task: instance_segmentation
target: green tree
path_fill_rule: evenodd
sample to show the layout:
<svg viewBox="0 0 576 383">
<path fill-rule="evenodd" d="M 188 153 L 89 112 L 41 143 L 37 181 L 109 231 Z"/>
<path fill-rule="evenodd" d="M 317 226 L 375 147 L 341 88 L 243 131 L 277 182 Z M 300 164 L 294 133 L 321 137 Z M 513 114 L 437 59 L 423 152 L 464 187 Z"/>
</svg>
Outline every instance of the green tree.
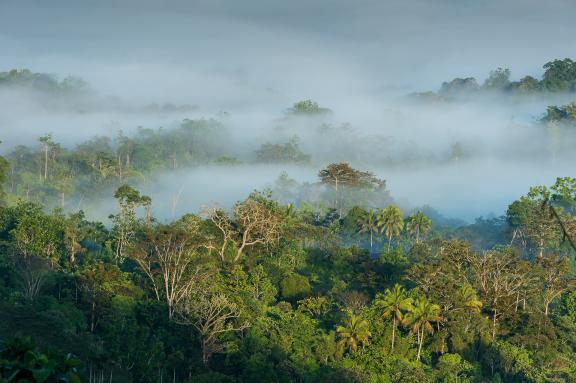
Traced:
<svg viewBox="0 0 576 383">
<path fill-rule="evenodd" d="M 47 134 L 45 135 L 40 137 L 38 140 L 41 144 L 43 155 L 43 176 L 40 177 L 45 181 L 47 180 L 48 176 L 48 168 L 49 156 L 50 148 L 55 144 L 53 143 L 51 134 Z"/>
<path fill-rule="evenodd" d="M 371 334 L 368 321 L 355 314 L 348 310 L 346 322 L 344 326 L 337 326 L 336 333 L 339 340 L 338 343 L 340 347 L 347 347 L 351 352 L 356 352 L 360 344 L 363 346 L 368 345 Z"/>
<path fill-rule="evenodd" d="M 319 171 L 318 176 L 322 184 L 328 185 L 333 188 L 335 193 L 334 208 L 338 210 L 340 218 L 342 215 L 343 193 L 345 189 L 366 187 L 372 185 L 382 185 L 384 182 L 376 178 L 373 173 L 360 171 L 353 168 L 347 163 L 332 163 L 324 169 Z"/>
<path fill-rule="evenodd" d="M 393 237 L 400 235 L 404 227 L 403 212 L 397 205 L 391 205 L 381 210 L 378 216 L 378 224 L 380 228 L 381 233 L 385 234 L 388 239 L 388 249 L 389 251 Z"/>
<path fill-rule="evenodd" d="M 137 208 L 143 206 L 148 209 L 151 205 L 151 201 L 150 197 L 141 194 L 129 185 L 124 184 L 117 189 L 114 196 L 117 200 L 120 211 L 119 214 L 109 216 L 114 225 L 112 231 L 115 243 L 115 253 L 117 262 L 123 262 L 125 258 L 127 249 L 132 243 L 138 227 L 138 220 L 136 214 Z"/>
<path fill-rule="evenodd" d="M 430 230 L 432 226 L 432 222 L 429 217 L 426 216 L 422 211 L 418 211 L 417 213 L 409 217 L 406 224 L 406 228 L 409 233 L 415 236 L 416 245 L 420 242 L 420 235 L 426 235 Z"/>
<path fill-rule="evenodd" d="M 482 301 L 478 297 L 476 292 L 469 283 L 465 283 L 458 289 L 456 297 L 457 299 L 456 305 L 461 306 L 472 312 L 476 312 L 479 313 L 483 305 Z"/>
<path fill-rule="evenodd" d="M 439 306 L 430 302 L 425 297 L 421 297 L 416 300 L 411 311 L 406 314 L 404 321 L 405 325 L 410 328 L 411 332 L 417 335 L 418 350 L 417 355 L 417 360 L 420 361 L 422 346 L 424 341 L 425 333 L 433 334 L 434 330 L 433 323 L 442 321 L 440 314 L 441 310 Z"/>
<path fill-rule="evenodd" d="M 489 76 L 486 80 L 483 85 L 484 88 L 490 90 L 500 90 L 498 91 L 505 90 L 509 86 L 510 82 L 509 80 L 510 76 L 510 69 L 497 68 L 496 70 L 491 71 Z"/>
<path fill-rule="evenodd" d="M 549 91 L 568 91 L 572 90 L 576 81 L 576 63 L 568 58 L 562 60 L 558 59 L 547 63 L 542 67 L 545 69 L 542 82 L 544 88 Z"/>
<path fill-rule="evenodd" d="M 2 205 L 6 194 L 3 187 L 5 182 L 6 182 L 6 175 L 8 171 L 10 166 L 8 162 L 4 157 L 0 156 L 0 206 Z"/>
<path fill-rule="evenodd" d="M 362 217 L 359 221 L 360 228 L 359 233 L 363 233 L 367 232 L 370 236 L 370 250 L 372 253 L 373 245 L 373 235 L 378 233 L 379 228 L 378 224 L 377 215 L 372 208 L 370 211 Z"/>
<path fill-rule="evenodd" d="M 473 375 L 474 369 L 472 364 L 465 360 L 458 354 L 443 354 L 438 359 L 437 368 L 438 368 L 442 383 L 467 383 L 472 381 L 471 378 Z"/>
<path fill-rule="evenodd" d="M 331 113 L 331 109 L 320 107 L 317 103 L 313 101 L 308 99 L 309 100 L 305 100 L 297 102 L 289 109 L 288 108 L 288 113 L 292 115 L 317 116 L 325 115 Z"/>
<path fill-rule="evenodd" d="M 280 289 L 282 297 L 289 300 L 297 300 L 302 299 L 311 294 L 311 287 L 307 277 L 297 274 L 291 274 L 281 280 L 280 285 Z"/>
<path fill-rule="evenodd" d="M 376 307 L 380 310 L 380 314 L 383 319 L 390 317 L 392 318 L 392 326 L 391 349 L 393 352 L 395 343 L 395 335 L 398 323 L 402 323 L 404 319 L 404 313 L 412 311 L 412 298 L 409 298 L 404 288 L 398 284 L 395 284 L 392 290 L 387 289 L 384 294 L 377 294 L 375 301 Z"/>
<path fill-rule="evenodd" d="M 25 295 L 31 300 L 35 299 L 45 282 L 47 274 L 58 265 L 61 245 L 62 229 L 62 222 L 59 216 L 45 215 L 41 207 L 31 203 L 21 202 L 15 207 L 16 219 L 15 227 L 10 232 L 15 248 L 15 262 L 18 272 L 23 282 Z"/>
</svg>

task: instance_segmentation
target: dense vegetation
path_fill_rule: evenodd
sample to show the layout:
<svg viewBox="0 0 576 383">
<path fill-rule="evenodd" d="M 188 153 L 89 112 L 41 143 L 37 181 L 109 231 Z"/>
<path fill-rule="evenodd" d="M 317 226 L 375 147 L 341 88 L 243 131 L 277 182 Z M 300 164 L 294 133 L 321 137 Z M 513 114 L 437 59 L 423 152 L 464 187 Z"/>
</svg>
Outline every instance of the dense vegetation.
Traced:
<svg viewBox="0 0 576 383">
<path fill-rule="evenodd" d="M 269 194 L 255 192 L 228 211 L 209 207 L 199 215 L 188 214 L 171 222 L 158 222 L 151 213 L 152 200 L 125 183 L 115 190 L 118 211 L 112 212 L 110 226 L 88 220 L 82 212 L 47 211 L 29 198 L 42 192 L 66 199 L 67 188 L 54 189 L 70 168 L 76 172 L 67 178 L 84 177 L 90 189 L 110 181 L 127 182 L 147 171 L 221 157 L 215 138 L 188 139 L 201 131 L 203 137 L 219 134 L 215 121 L 188 121 L 172 133 L 143 131 L 132 141 L 119 135 L 117 151 L 112 152 L 107 140 L 94 140 L 69 153 L 52 142 L 49 136 L 41 138 L 42 157 L 20 147 L 9 159 L 21 159 L 12 164 L 0 160 L 8 204 L 0 209 L 0 339 L 4 340 L 0 361 L 0 375 L 3 381 L 138 382 L 567 382 L 576 380 L 576 298 L 573 263 L 576 233 L 576 179 L 562 177 L 551 187 L 536 187 L 510 205 L 507 216 L 455 229 L 436 227 L 423 211 L 405 212 L 391 202 L 383 180 L 343 163 L 334 163 L 319 171 L 317 189 L 322 191 L 323 206 L 283 204 Z M 289 193 L 294 181 L 284 175 L 278 180 L 276 193 Z M 373 194 L 382 195 L 368 211 L 355 204 Z M 155 140 L 172 136 L 173 151 L 163 152 Z"/>
</svg>

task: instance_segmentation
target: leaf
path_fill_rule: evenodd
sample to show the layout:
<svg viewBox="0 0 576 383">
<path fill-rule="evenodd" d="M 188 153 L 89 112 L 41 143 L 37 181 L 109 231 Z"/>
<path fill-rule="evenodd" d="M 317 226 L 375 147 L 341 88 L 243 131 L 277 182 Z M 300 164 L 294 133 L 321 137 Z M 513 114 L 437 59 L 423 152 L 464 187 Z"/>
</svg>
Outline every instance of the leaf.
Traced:
<svg viewBox="0 0 576 383">
<path fill-rule="evenodd" d="M 74 368 L 76 367 L 80 367 L 82 365 L 82 361 L 79 359 L 71 357 L 68 357 L 65 362 L 66 366 Z"/>
<path fill-rule="evenodd" d="M 78 375 L 74 372 L 71 371 L 67 373 L 67 377 L 69 381 L 69 382 L 74 383 L 82 383 L 82 381 Z"/>
<path fill-rule="evenodd" d="M 36 382 L 37 383 L 42 383 L 46 381 L 51 374 L 53 370 L 44 368 L 42 369 L 32 369 L 31 371 Z"/>
</svg>

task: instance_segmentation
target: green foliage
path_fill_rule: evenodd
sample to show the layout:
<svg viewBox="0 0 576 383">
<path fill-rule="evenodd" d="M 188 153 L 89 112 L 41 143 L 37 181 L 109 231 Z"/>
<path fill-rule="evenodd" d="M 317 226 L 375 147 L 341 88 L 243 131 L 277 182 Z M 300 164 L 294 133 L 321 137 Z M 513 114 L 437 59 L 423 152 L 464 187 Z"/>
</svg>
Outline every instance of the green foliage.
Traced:
<svg viewBox="0 0 576 383">
<path fill-rule="evenodd" d="M 32 339 L 28 338 L 17 338 L 3 344 L 0 350 L 0 381 L 8 383 L 9 382 L 56 383 L 56 382 L 69 383 L 81 383 L 83 380 L 78 370 L 82 367 L 82 362 L 71 355 L 67 355 L 62 358 L 51 356 L 38 352 Z"/>
<path fill-rule="evenodd" d="M 561 107 L 555 106 L 548 106 L 545 115 L 542 119 L 542 121 L 547 122 L 556 122 L 568 125 L 573 125 L 576 120 L 576 103 L 570 103 Z"/>
<path fill-rule="evenodd" d="M 507 88 L 510 83 L 509 78 L 511 73 L 509 69 L 498 68 L 497 70 L 491 71 L 489 77 L 485 81 L 483 85 L 484 89 L 495 90 L 503 90 Z"/>
<path fill-rule="evenodd" d="M 64 215 L 61 210 L 49 212 L 40 205 L 26 201 L 0 209 L 0 338 L 33 335 L 44 354 L 22 339 L 0 351 L 0 379 L 31 381 L 74 381 L 72 373 L 115 382 L 352 382 L 525 382 L 572 381 L 576 375 L 576 297 L 569 258 L 574 254 L 567 241 L 575 233 L 576 179 L 560 177 L 552 187 L 535 187 L 510 205 L 506 218 L 484 219 L 457 229 L 440 227 L 443 221 L 432 211 L 418 211 L 405 219 L 401 208 L 389 203 L 375 203 L 370 193 L 386 193 L 384 182 L 345 163 L 329 165 L 319 173 L 320 183 L 302 186 L 283 173 L 277 183 L 286 194 L 298 194 L 301 188 L 315 188 L 319 196 L 316 202 L 283 205 L 268 192 L 255 192 L 229 212 L 217 208 L 200 217 L 192 214 L 161 224 L 151 216 L 151 199 L 124 181 L 130 168 L 164 166 L 151 148 L 138 149 L 138 142 L 120 134 L 117 151 L 98 139 L 77 151 L 110 150 L 111 156 L 89 156 L 94 166 L 115 179 L 106 187 L 114 187 L 118 206 L 110 228 L 87 219 L 81 211 Z M 58 175 L 58 163 L 50 162 L 47 177 L 38 178 L 39 152 L 21 150 L 18 154 L 34 163 L 29 168 L 19 161 L 16 176 L 29 172 L 39 190 L 47 190 Z M 212 134 L 210 123 L 189 123 L 185 129 Z M 158 132 L 142 132 L 141 142 L 156 142 Z M 77 354 L 82 366 L 61 357 L 69 353 Z M 49 145 L 49 160 L 61 150 Z M 379 233 L 385 234 L 388 246 L 380 241 Z M 123 183 L 118 173 L 121 162 Z"/>
<path fill-rule="evenodd" d="M 88 90 L 88 84 L 79 78 L 69 76 L 60 81 L 54 76 L 42 73 L 35 73 L 27 69 L 14 69 L 7 72 L 0 72 L 0 87 L 14 87 L 25 88 L 48 93 L 52 95 L 65 94 L 76 94 L 80 92 L 84 92 Z"/>
<path fill-rule="evenodd" d="M 439 371 L 440 382 L 447 383 L 461 383 L 472 382 L 474 370 L 473 366 L 458 354 L 444 354 L 439 357 L 437 364 L 437 367 Z"/>
<path fill-rule="evenodd" d="M 310 156 L 304 153 L 300 150 L 297 138 L 293 138 L 284 144 L 280 144 L 264 143 L 256 152 L 256 161 L 263 163 L 299 163 L 301 164 L 310 162 Z"/>
<path fill-rule="evenodd" d="M 467 78 L 456 78 L 448 82 L 443 82 L 440 92 L 441 95 L 450 96 L 456 96 L 475 91 L 479 90 L 479 86 L 475 78 L 471 77 Z"/>
<path fill-rule="evenodd" d="M 547 63 L 542 67 L 545 69 L 542 82 L 543 88 L 550 91 L 573 91 L 576 84 L 576 63 L 570 59 L 568 58 L 562 60 L 558 59 Z"/>
<path fill-rule="evenodd" d="M 336 327 L 336 334 L 338 338 L 338 345 L 352 352 L 357 352 L 360 346 L 364 347 L 368 345 L 371 334 L 369 330 L 369 322 L 348 310 L 345 324 Z"/>
<path fill-rule="evenodd" d="M 242 163 L 241 161 L 234 157 L 226 156 L 220 156 L 214 160 L 214 164 L 226 166 L 234 165 L 238 165 Z"/>
<path fill-rule="evenodd" d="M 511 73 L 509 69 L 501 68 L 491 71 L 481 87 L 480 87 L 474 77 L 458 78 L 443 83 L 438 93 L 430 92 L 415 93 L 412 97 L 417 100 L 431 103 L 448 102 L 458 99 L 481 96 L 483 92 L 498 92 L 503 95 L 526 96 L 544 92 L 574 92 L 576 88 L 576 62 L 568 58 L 552 60 L 543 65 L 544 73 L 541 81 L 531 76 L 524 76 L 518 81 L 510 81 Z M 554 121 L 560 118 L 565 112 L 559 107 L 549 107 L 545 121 Z"/>
<path fill-rule="evenodd" d="M 311 293 L 311 287 L 306 277 L 302 275 L 296 274 L 286 276 L 280 283 L 281 296 L 286 299 L 295 301 L 304 298 Z"/>
<path fill-rule="evenodd" d="M 377 222 L 380 229 L 381 234 L 384 234 L 388 239 L 388 250 L 390 250 L 391 243 L 393 238 L 399 236 L 404 228 L 404 223 L 403 212 L 397 205 L 391 205 L 381 210 L 381 211 L 378 215 Z"/>
<path fill-rule="evenodd" d="M 296 103 L 288 110 L 288 114 L 292 115 L 311 116 L 320 116 L 332 113 L 329 109 L 321 107 L 315 102 L 311 100 L 304 100 Z"/>
<path fill-rule="evenodd" d="M 4 157 L 0 156 L 0 207 L 2 203 L 3 204 L 5 193 L 3 186 L 6 180 L 6 175 L 8 171 L 10 166 L 8 162 Z"/>
</svg>

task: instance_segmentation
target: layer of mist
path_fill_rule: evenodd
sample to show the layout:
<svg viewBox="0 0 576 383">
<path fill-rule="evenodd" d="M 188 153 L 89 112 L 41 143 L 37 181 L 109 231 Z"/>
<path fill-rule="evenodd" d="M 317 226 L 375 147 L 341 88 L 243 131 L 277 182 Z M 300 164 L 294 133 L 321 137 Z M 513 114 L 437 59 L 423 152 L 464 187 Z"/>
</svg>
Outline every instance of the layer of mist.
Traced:
<svg viewBox="0 0 576 383">
<path fill-rule="evenodd" d="M 566 1 L 551 1 L 544 10 L 539 1 L 483 1 L 476 3 L 449 0 L 389 2 L 362 1 L 354 5 L 346 1 L 292 2 L 281 5 L 255 0 L 239 3 L 224 1 L 172 1 L 162 6 L 152 1 L 104 1 L 81 4 L 68 0 L 23 2 L 7 0 L 0 3 L 0 39 L 4 52 L 0 59 L 0 69 L 25 68 L 56 75 L 60 80 L 71 74 L 86 80 L 90 90 L 80 95 L 58 96 L 28 88 L 4 87 L 0 90 L 0 153 L 7 154 L 18 145 L 38 146 L 36 139 L 47 132 L 67 149 L 94 136 L 132 135 L 139 128 L 177 128 L 184 119 L 215 118 L 225 126 L 224 154 L 238 159 L 242 165 L 226 166 L 199 165 L 191 168 L 156 173 L 139 187 L 153 198 L 155 214 L 162 220 L 215 203 L 227 207 L 256 189 L 273 188 L 275 179 L 284 171 L 299 183 L 316 183 L 318 170 L 333 162 L 347 162 L 385 179 L 395 201 L 408 209 L 429 204 L 446 215 L 470 221 L 479 216 L 504 214 L 507 205 L 535 184 L 550 184 L 558 176 L 576 176 L 575 133 L 554 131 L 538 122 L 549 105 L 560 105 L 575 100 L 571 94 L 512 97 L 490 92 L 476 99 L 442 103 L 426 103 L 407 97 L 408 93 L 439 88 L 441 83 L 459 75 L 485 78 L 493 67 L 509 66 L 515 79 L 525 75 L 541 76 L 543 62 L 573 52 L 572 34 L 567 32 L 573 5 Z M 304 164 L 259 164 L 254 153 L 265 143 L 284 144 L 292 139 L 310 160 Z M 293 117 L 285 112 L 294 102 L 311 98 L 333 113 L 314 117 Z M 112 189 L 109 200 L 89 201 L 78 195 L 70 205 L 83 208 L 91 215 L 104 220 L 113 208 Z"/>
</svg>

